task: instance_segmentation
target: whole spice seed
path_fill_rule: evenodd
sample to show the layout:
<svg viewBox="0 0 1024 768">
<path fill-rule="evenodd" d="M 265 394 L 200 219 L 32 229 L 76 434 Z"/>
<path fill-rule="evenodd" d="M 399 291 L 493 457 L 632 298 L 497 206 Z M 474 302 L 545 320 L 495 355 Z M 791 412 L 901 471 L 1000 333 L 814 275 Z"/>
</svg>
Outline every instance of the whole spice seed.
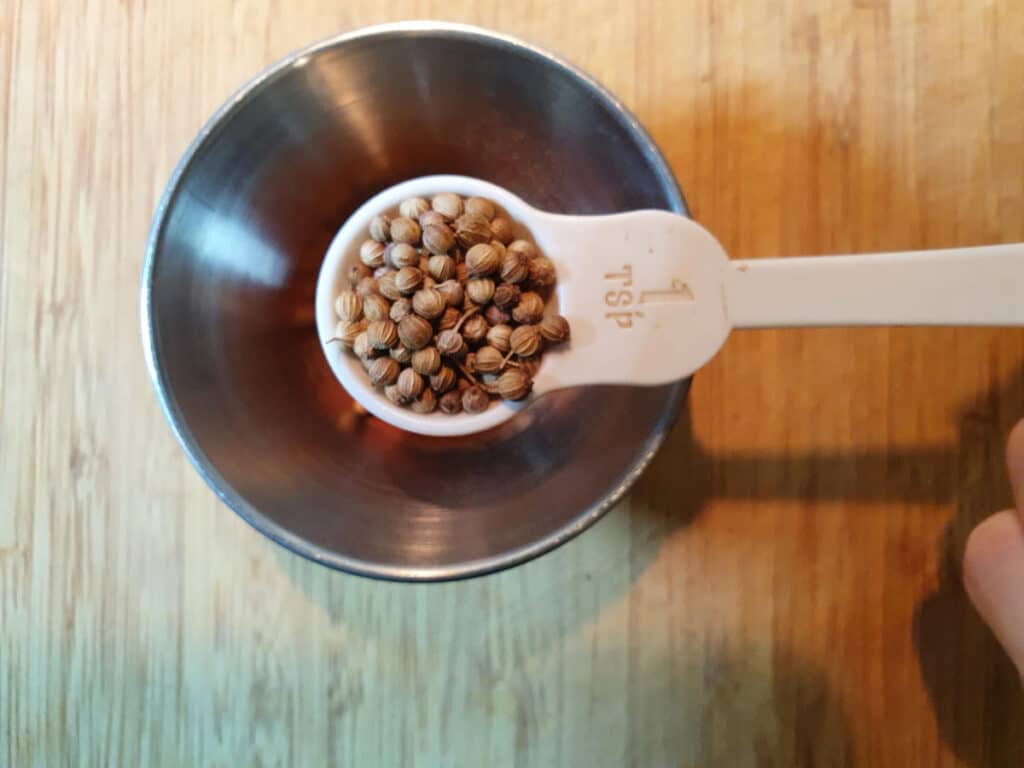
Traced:
<svg viewBox="0 0 1024 768">
<path fill-rule="evenodd" d="M 466 350 L 465 342 L 459 331 L 454 328 L 443 331 L 438 335 L 436 345 L 440 353 L 447 356 L 456 357 L 461 356 Z"/>
<path fill-rule="evenodd" d="M 531 325 L 522 325 L 513 329 L 510 335 L 510 347 L 511 351 L 520 357 L 528 357 L 537 353 L 540 349 L 542 339 L 538 327 Z"/>
<path fill-rule="evenodd" d="M 348 272 L 348 279 L 351 284 L 356 285 L 364 278 L 372 278 L 372 270 L 360 261 L 360 262 L 352 264 Z"/>
<path fill-rule="evenodd" d="M 399 363 L 389 357 L 381 357 L 374 360 L 370 365 L 368 371 L 371 382 L 376 386 L 390 385 L 395 383 L 400 373 L 400 367 Z"/>
<path fill-rule="evenodd" d="M 360 248 L 360 259 L 363 264 L 371 268 L 379 267 L 384 265 L 384 257 L 385 247 L 382 243 L 372 239 L 364 241 Z"/>
<path fill-rule="evenodd" d="M 444 413 L 450 415 L 459 414 L 462 410 L 462 393 L 456 390 L 451 390 L 442 394 L 438 401 L 439 408 Z"/>
<path fill-rule="evenodd" d="M 556 279 L 556 275 L 554 265 L 550 260 L 543 256 L 539 256 L 530 261 L 529 274 L 529 281 L 536 287 L 547 287 L 553 285 Z"/>
<path fill-rule="evenodd" d="M 522 294 L 519 302 L 512 311 L 512 316 L 515 321 L 522 324 L 533 324 L 539 322 L 544 312 L 544 300 L 536 293 L 531 291 Z"/>
<path fill-rule="evenodd" d="M 512 329 L 509 325 L 493 325 L 488 331 L 486 338 L 487 343 L 491 346 L 504 354 L 510 352 L 510 337 Z"/>
<path fill-rule="evenodd" d="M 492 304 L 485 308 L 484 315 L 486 322 L 491 326 L 507 324 L 511 322 L 511 317 L 509 313 Z"/>
<path fill-rule="evenodd" d="M 423 273 L 417 267 L 407 266 L 399 270 L 395 278 L 395 285 L 399 292 L 407 295 L 413 293 L 421 287 L 423 283 Z"/>
<path fill-rule="evenodd" d="M 503 283 L 496 288 L 493 300 L 495 305 L 504 310 L 510 310 L 518 304 L 521 296 L 521 291 L 517 285 Z"/>
<path fill-rule="evenodd" d="M 446 219 L 453 220 L 459 217 L 463 212 L 463 203 L 461 197 L 452 193 L 442 193 L 435 196 L 432 201 L 432 209 L 446 217 Z"/>
<path fill-rule="evenodd" d="M 570 327 L 568 322 L 563 316 L 557 315 L 543 317 L 539 325 L 539 329 L 542 336 L 545 340 L 551 343 L 558 343 L 566 341 L 570 336 Z"/>
<path fill-rule="evenodd" d="M 356 335 L 352 348 L 353 353 L 360 358 L 376 357 L 377 351 L 370 345 L 368 334 L 364 331 Z"/>
<path fill-rule="evenodd" d="M 432 390 L 428 389 L 424 389 L 418 398 L 411 403 L 411 409 L 415 412 L 421 414 L 427 414 L 433 412 L 436 407 L 436 397 Z"/>
<path fill-rule="evenodd" d="M 474 361 L 473 369 L 477 372 L 485 374 L 491 374 L 499 372 L 502 368 L 504 363 L 503 354 L 495 348 L 490 346 L 482 346 L 476 353 Z"/>
<path fill-rule="evenodd" d="M 399 243 L 413 244 L 419 241 L 421 234 L 420 225 L 414 220 L 404 216 L 392 220 L 390 230 L 391 237 L 394 242 Z"/>
<path fill-rule="evenodd" d="M 373 321 L 387 319 L 390 311 L 390 302 L 379 294 L 375 294 L 366 297 L 363 301 L 363 311 L 368 321 Z"/>
<path fill-rule="evenodd" d="M 421 376 L 412 368 L 404 368 L 400 373 L 397 380 L 397 384 L 401 397 L 407 400 L 411 400 L 417 397 L 423 390 L 424 386 L 424 382 Z"/>
<path fill-rule="evenodd" d="M 496 383 L 496 387 L 499 395 L 506 400 L 512 400 L 516 401 L 525 398 L 530 392 L 532 388 L 532 382 L 529 376 L 520 369 L 513 368 L 501 374 Z"/>
<path fill-rule="evenodd" d="M 415 197 L 404 200 L 399 207 L 400 216 L 415 220 L 431 209 L 427 200 L 421 197 Z"/>
<path fill-rule="evenodd" d="M 442 366 L 436 373 L 430 376 L 430 385 L 433 390 L 438 393 L 444 393 L 454 388 L 456 384 L 456 374 L 450 367 Z"/>
<path fill-rule="evenodd" d="M 473 214 L 481 216 L 489 221 L 493 219 L 496 213 L 495 205 L 488 199 L 480 197 L 471 197 L 464 202 L 464 209 L 467 214 Z"/>
<path fill-rule="evenodd" d="M 535 377 L 540 367 L 542 360 L 542 356 L 538 354 L 530 357 L 522 358 L 519 361 L 520 369 L 525 373 L 532 378 Z"/>
<path fill-rule="evenodd" d="M 500 265 L 500 260 L 497 250 L 488 243 L 481 243 L 470 248 L 466 254 L 466 266 L 469 275 L 473 277 L 485 277 L 497 271 Z"/>
<path fill-rule="evenodd" d="M 490 242 L 492 237 L 490 222 L 482 216 L 466 212 L 455 221 L 455 238 L 463 248 L 470 248 L 476 245 Z"/>
<path fill-rule="evenodd" d="M 397 325 L 389 319 L 383 319 L 370 322 L 366 330 L 369 342 L 372 347 L 383 350 L 390 349 L 396 346 L 399 340 Z"/>
<path fill-rule="evenodd" d="M 390 238 L 390 230 L 391 218 L 385 214 L 379 214 L 373 218 L 369 227 L 369 231 L 371 238 L 379 242 L 384 243 Z"/>
<path fill-rule="evenodd" d="M 447 226 L 448 220 L 444 215 L 432 209 L 420 215 L 418 222 L 424 231 L 430 226 L 440 225 Z"/>
<path fill-rule="evenodd" d="M 501 216 L 496 216 L 490 223 L 492 235 L 494 239 L 505 245 L 509 244 L 514 240 L 515 236 L 514 226 L 509 219 Z"/>
<path fill-rule="evenodd" d="M 358 282 L 355 290 L 361 297 L 365 298 L 366 296 L 378 293 L 379 288 L 377 279 L 369 275 L 361 277 Z"/>
<path fill-rule="evenodd" d="M 452 279 L 455 273 L 456 266 L 454 261 L 450 256 L 444 255 L 435 255 L 429 258 L 427 265 L 428 274 L 441 284 Z"/>
<path fill-rule="evenodd" d="M 410 314 L 401 320 L 398 326 L 398 336 L 404 346 L 412 350 L 418 350 L 428 345 L 433 337 L 433 327 L 429 321 L 415 314 Z"/>
<path fill-rule="evenodd" d="M 338 341 L 344 348 L 352 349 L 356 339 L 367 327 L 366 320 L 352 321 L 340 320 L 335 327 L 335 336 L 329 341 Z"/>
<path fill-rule="evenodd" d="M 385 265 L 378 267 L 373 270 L 373 277 L 378 278 L 386 274 L 390 273 L 394 271 L 386 262 Z M 387 252 L 385 249 L 385 263 L 387 260 Z"/>
<path fill-rule="evenodd" d="M 385 387 L 384 389 L 385 397 L 391 402 L 397 405 L 405 405 L 408 401 L 400 395 L 398 386 L 394 384 Z"/>
<path fill-rule="evenodd" d="M 390 308 L 389 315 L 390 319 L 396 323 L 398 323 L 406 316 L 412 312 L 412 304 L 410 300 L 403 297 L 392 303 Z"/>
<path fill-rule="evenodd" d="M 462 333 L 465 340 L 471 344 L 478 344 L 484 340 L 489 329 L 486 319 L 482 316 L 478 315 L 474 315 L 465 321 L 462 329 Z"/>
<path fill-rule="evenodd" d="M 466 378 L 459 378 L 457 381 L 457 389 L 460 394 L 466 391 L 473 384 Z"/>
<path fill-rule="evenodd" d="M 433 320 L 441 316 L 446 308 L 446 302 L 442 294 L 434 288 L 422 288 L 413 295 L 412 302 L 413 310 L 419 315 L 429 320 Z"/>
<path fill-rule="evenodd" d="M 472 302 L 478 305 L 487 305 L 492 299 L 495 292 L 495 285 L 492 279 L 486 278 L 476 278 L 468 281 L 466 288 L 466 293 Z"/>
<path fill-rule="evenodd" d="M 461 316 L 459 309 L 449 306 L 445 310 L 437 322 L 437 328 L 439 332 L 455 328 Z"/>
<path fill-rule="evenodd" d="M 420 261 L 420 254 L 413 246 L 406 243 L 389 243 L 385 249 L 385 260 L 394 269 L 399 270 L 404 267 L 411 266 L 418 266 Z"/>
<path fill-rule="evenodd" d="M 400 364 L 405 365 L 409 364 L 414 353 L 414 351 L 400 344 L 391 350 L 390 351 L 390 357 Z"/>
<path fill-rule="evenodd" d="M 388 272 L 376 280 L 376 288 L 379 293 L 386 298 L 393 301 L 402 298 L 402 293 L 398 288 L 396 282 L 396 272 Z"/>
<path fill-rule="evenodd" d="M 511 284 L 519 283 L 527 279 L 529 275 L 529 261 L 522 253 L 516 252 L 506 251 L 501 263 L 500 270 L 501 279 L 506 283 Z"/>
<path fill-rule="evenodd" d="M 456 280 L 461 284 L 465 284 L 469 277 L 469 272 L 468 265 L 463 261 L 456 260 Z"/>
<path fill-rule="evenodd" d="M 478 385 L 472 385 L 462 393 L 462 407 L 465 412 L 473 414 L 481 413 L 489 407 L 490 400 L 483 388 Z"/>
<path fill-rule="evenodd" d="M 429 252 L 438 255 L 447 254 L 455 244 L 455 236 L 451 229 L 445 224 L 432 224 L 424 228 L 422 238 L 423 244 Z"/>
<path fill-rule="evenodd" d="M 413 353 L 411 361 L 412 369 L 418 373 L 425 376 L 431 376 L 437 373 L 441 368 L 442 361 L 440 353 L 436 348 L 432 347 L 426 347 Z"/>
<path fill-rule="evenodd" d="M 358 320 L 362 316 L 363 310 L 363 299 L 354 291 L 345 291 L 337 296 L 335 303 L 335 308 L 338 318 L 342 320 Z"/>
<path fill-rule="evenodd" d="M 507 252 L 514 253 L 520 253 L 529 260 L 539 256 L 536 246 L 528 241 L 522 239 L 518 239 L 507 245 Z"/>
</svg>

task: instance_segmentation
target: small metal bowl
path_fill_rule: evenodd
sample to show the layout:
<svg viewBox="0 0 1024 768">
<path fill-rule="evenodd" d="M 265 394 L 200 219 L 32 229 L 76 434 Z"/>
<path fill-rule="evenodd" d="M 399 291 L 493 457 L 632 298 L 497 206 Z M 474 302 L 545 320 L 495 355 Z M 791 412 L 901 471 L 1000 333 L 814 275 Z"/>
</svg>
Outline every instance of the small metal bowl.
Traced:
<svg viewBox="0 0 1024 768">
<path fill-rule="evenodd" d="M 373 194 L 403 179 L 435 173 L 463 174 L 495 181 L 539 208 L 583 215 L 655 207 L 685 213 L 684 200 L 665 161 L 631 113 L 578 69 L 525 43 L 474 28 L 436 23 L 407 23 L 362 30 L 298 52 L 251 81 L 210 120 L 180 162 L 158 207 L 148 245 L 142 283 L 142 325 L 147 363 L 163 409 L 192 463 L 225 503 L 261 532 L 295 552 L 331 567 L 370 576 L 404 580 L 442 580 L 481 574 L 520 563 L 555 547 L 588 527 L 620 498 L 652 458 L 675 417 L 688 382 L 661 388 L 591 388 L 551 394 L 495 430 L 463 438 L 429 438 L 402 432 L 360 411 L 333 376 L 322 354 L 314 323 L 314 290 L 325 249 L 348 215 Z"/>
</svg>

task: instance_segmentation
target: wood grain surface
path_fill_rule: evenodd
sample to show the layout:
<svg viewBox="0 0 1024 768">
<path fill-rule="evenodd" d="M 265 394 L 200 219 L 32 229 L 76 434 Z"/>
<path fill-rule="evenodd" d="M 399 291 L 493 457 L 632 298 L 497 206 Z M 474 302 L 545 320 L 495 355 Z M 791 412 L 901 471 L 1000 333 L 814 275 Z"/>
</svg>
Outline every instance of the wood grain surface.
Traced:
<svg viewBox="0 0 1024 768">
<path fill-rule="evenodd" d="M 138 282 L 149 218 L 172 167 L 203 121 L 245 79 L 291 50 L 339 31 L 386 20 L 432 17 L 477 23 L 538 42 L 588 69 L 636 111 L 670 159 L 696 216 L 737 256 L 752 257 L 969 245 L 1024 240 L 1024 12 L 1018 0 L 932 0 L 539 2 L 252 0 L 164 3 L 139 0 L 1 0 L 0 16 L 0 765 L 306 766 L 1024 766 L 1024 697 L 1008 663 L 965 599 L 958 572 L 962 546 L 970 525 L 1009 501 L 1001 455 L 1005 432 L 1024 411 L 1024 334 L 1020 330 L 886 329 L 739 333 L 696 380 L 686 413 L 630 498 L 577 540 L 540 560 L 497 576 L 448 585 L 396 586 L 328 572 L 273 545 L 224 508 L 188 464 L 162 417 L 145 372 L 138 328 Z"/>
</svg>

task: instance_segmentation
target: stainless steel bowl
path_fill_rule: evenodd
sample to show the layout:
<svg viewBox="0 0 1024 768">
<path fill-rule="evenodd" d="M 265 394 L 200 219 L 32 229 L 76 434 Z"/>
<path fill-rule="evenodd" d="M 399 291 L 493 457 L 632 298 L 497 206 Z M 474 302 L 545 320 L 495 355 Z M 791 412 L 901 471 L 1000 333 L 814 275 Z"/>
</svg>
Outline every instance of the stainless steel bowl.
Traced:
<svg viewBox="0 0 1024 768">
<path fill-rule="evenodd" d="M 142 282 L 142 325 L 148 365 L 165 414 L 194 465 L 223 501 L 257 529 L 295 552 L 332 567 L 375 577 L 415 580 L 451 579 L 495 571 L 543 553 L 584 530 L 621 497 L 650 460 L 674 419 L 687 383 L 656 389 L 597 388 L 550 395 L 501 428 L 464 439 L 427 438 L 401 432 L 361 413 L 333 377 L 320 350 L 313 319 L 314 286 L 325 249 L 348 214 L 374 193 L 403 179 L 434 173 L 463 174 L 494 181 L 542 209 L 583 214 L 656 207 L 685 213 L 685 204 L 668 166 L 640 125 L 607 91 L 569 64 L 522 42 L 464 26 L 417 23 L 373 28 L 340 37 L 292 55 L 249 83 L 208 122 L 177 168 L 157 211 L 150 237 Z"/>
</svg>

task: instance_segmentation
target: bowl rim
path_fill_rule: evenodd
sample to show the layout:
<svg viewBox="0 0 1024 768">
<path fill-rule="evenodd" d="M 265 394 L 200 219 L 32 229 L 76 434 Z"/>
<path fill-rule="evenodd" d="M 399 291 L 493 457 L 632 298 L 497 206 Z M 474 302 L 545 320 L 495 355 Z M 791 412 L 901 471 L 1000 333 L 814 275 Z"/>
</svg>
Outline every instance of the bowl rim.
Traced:
<svg viewBox="0 0 1024 768">
<path fill-rule="evenodd" d="M 675 383 L 673 399 L 665 408 L 631 467 L 604 497 L 556 530 L 528 544 L 489 557 L 437 566 L 405 566 L 377 563 L 339 554 L 307 540 L 270 519 L 235 491 L 203 451 L 187 423 L 172 390 L 162 363 L 157 357 L 153 301 L 155 269 L 170 210 L 181 190 L 181 183 L 203 146 L 256 92 L 294 68 L 304 67 L 315 55 L 333 48 L 376 37 L 395 36 L 436 36 L 477 40 L 542 60 L 567 72 L 598 100 L 607 103 L 626 126 L 656 170 L 662 188 L 668 193 L 672 211 L 690 216 L 684 196 L 664 156 L 634 114 L 604 86 L 575 65 L 553 53 L 521 39 L 471 25 L 434 21 L 403 21 L 359 28 L 300 48 L 257 73 L 230 96 L 203 125 L 177 163 L 158 202 L 147 239 L 141 277 L 140 300 L 141 333 L 147 371 L 165 418 L 194 468 L 220 500 L 254 529 L 296 554 L 335 570 L 376 579 L 405 582 L 442 582 L 482 576 L 525 563 L 564 544 L 595 523 L 621 499 L 649 465 L 675 421 L 690 387 L 690 378 Z"/>
</svg>

